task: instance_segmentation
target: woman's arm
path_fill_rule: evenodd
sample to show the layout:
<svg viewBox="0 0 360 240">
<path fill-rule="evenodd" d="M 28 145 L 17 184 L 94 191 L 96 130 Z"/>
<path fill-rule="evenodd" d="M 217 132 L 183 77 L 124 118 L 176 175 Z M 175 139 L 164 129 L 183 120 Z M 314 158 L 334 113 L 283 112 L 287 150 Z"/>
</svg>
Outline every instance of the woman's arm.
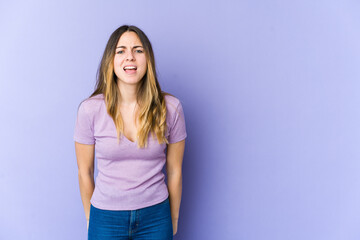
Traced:
<svg viewBox="0 0 360 240">
<path fill-rule="evenodd" d="M 177 229 L 181 199 L 182 191 L 182 165 L 185 146 L 185 139 L 183 140 L 172 144 L 168 144 L 167 148 L 167 152 L 166 167 L 169 196 L 171 210 L 171 214 L 173 226 L 173 235 L 176 235 Z"/>
<path fill-rule="evenodd" d="M 80 192 L 83 205 L 87 221 L 89 221 L 90 213 L 90 200 L 92 196 L 95 187 L 94 180 L 94 153 L 95 145 L 83 144 L 75 142 L 75 149 L 77 161 L 78 169 L 78 173 Z"/>
</svg>

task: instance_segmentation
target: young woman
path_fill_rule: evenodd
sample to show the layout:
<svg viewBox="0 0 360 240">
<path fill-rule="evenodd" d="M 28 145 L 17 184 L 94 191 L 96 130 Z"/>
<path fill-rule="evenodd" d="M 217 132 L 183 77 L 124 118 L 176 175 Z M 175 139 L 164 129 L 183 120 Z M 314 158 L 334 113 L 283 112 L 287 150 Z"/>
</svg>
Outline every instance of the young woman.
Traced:
<svg viewBox="0 0 360 240">
<path fill-rule="evenodd" d="M 167 239 L 172 239 L 177 230 L 182 189 L 182 163 L 185 146 L 186 130 L 184 114 L 180 100 L 174 96 L 161 90 L 155 69 L 155 62 L 151 43 L 142 30 L 135 26 L 123 25 L 114 31 L 108 40 L 97 74 L 96 90 L 86 99 L 79 104 L 74 134 L 76 156 L 77 160 L 80 191 L 88 227 L 88 239 L 154 239 L 158 240 Z M 98 174 L 94 184 L 94 161 L 96 151 Z M 162 170 L 166 162 L 167 186 Z"/>
</svg>

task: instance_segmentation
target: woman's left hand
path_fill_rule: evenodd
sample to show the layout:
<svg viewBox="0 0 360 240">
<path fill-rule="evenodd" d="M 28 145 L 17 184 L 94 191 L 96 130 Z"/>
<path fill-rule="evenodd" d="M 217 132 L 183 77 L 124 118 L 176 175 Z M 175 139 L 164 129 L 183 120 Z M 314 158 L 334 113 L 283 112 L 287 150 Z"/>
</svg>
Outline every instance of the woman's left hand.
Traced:
<svg viewBox="0 0 360 240">
<path fill-rule="evenodd" d="M 172 219 L 173 229 L 173 234 L 174 236 L 177 232 L 178 223 L 178 219 Z"/>
</svg>

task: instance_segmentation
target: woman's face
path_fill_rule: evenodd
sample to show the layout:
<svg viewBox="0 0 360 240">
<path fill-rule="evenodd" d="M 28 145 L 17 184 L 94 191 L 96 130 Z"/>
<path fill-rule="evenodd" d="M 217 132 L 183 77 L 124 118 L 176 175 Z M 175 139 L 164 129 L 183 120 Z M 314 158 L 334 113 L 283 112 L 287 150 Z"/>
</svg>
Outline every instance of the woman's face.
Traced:
<svg viewBox="0 0 360 240">
<path fill-rule="evenodd" d="M 119 81 L 126 84 L 138 84 L 145 74 L 147 69 L 146 58 L 144 50 L 141 42 L 139 38 L 135 32 L 129 31 L 131 32 L 124 32 L 120 38 L 116 47 L 114 61 L 114 71 L 118 79 L 118 85 Z"/>
</svg>

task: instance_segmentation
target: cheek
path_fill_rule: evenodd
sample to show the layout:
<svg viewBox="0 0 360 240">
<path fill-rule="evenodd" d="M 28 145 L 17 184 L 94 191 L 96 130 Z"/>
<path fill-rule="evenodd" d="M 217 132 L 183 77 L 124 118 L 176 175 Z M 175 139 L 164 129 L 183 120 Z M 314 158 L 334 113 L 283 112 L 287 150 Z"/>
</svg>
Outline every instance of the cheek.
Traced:
<svg viewBox="0 0 360 240">
<path fill-rule="evenodd" d="M 114 67 L 119 66 L 120 65 L 122 61 L 121 58 L 116 56 L 114 59 Z"/>
<path fill-rule="evenodd" d="M 114 60 L 114 62 L 113 66 L 114 64 L 113 68 L 114 66 L 114 71 L 117 76 L 119 76 L 119 74 L 122 74 L 121 63 L 122 62 L 120 58 L 115 57 Z"/>
<path fill-rule="evenodd" d="M 145 71 L 147 69 L 147 65 L 146 58 L 143 58 L 139 61 L 141 61 L 141 65 L 144 66 Z"/>
<path fill-rule="evenodd" d="M 146 61 L 143 63 L 142 74 L 145 74 L 147 70 L 147 66 Z"/>
</svg>

